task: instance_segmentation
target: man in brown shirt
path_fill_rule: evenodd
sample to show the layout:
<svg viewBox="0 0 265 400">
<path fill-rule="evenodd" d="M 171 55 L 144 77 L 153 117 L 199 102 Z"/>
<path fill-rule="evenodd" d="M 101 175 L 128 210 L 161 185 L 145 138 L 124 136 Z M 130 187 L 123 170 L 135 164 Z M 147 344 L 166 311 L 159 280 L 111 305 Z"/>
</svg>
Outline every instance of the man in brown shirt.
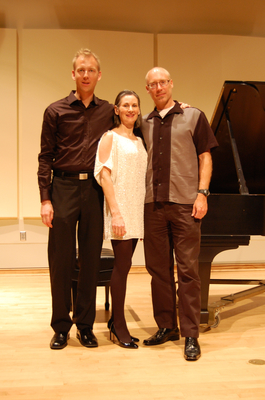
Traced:
<svg viewBox="0 0 265 400">
<path fill-rule="evenodd" d="M 146 78 L 146 89 L 151 96 L 156 106 L 153 112 L 143 117 L 142 130 L 148 153 L 147 186 L 145 204 L 145 223 L 144 244 L 147 269 L 152 277 L 152 294 L 154 317 L 159 328 L 157 332 L 148 339 L 144 340 L 145 345 L 157 345 L 167 341 L 179 339 L 179 330 L 177 325 L 176 306 L 176 288 L 174 276 L 173 248 L 176 256 L 178 275 L 178 304 L 181 335 L 185 337 L 185 351 L 184 355 L 186 360 L 197 360 L 201 353 L 198 341 L 200 316 L 200 280 L 198 272 L 198 259 L 200 248 L 200 232 L 201 220 L 207 212 L 207 199 L 212 169 L 212 163 L 210 149 L 218 145 L 206 118 L 202 112 L 195 108 L 189 108 L 181 109 L 179 103 L 173 100 L 172 95 L 173 82 L 167 70 L 157 67 L 148 72 Z"/>
<path fill-rule="evenodd" d="M 72 324 L 76 322 L 77 330 L 77 336 L 83 346 L 90 347 L 98 346 L 97 340 L 92 331 L 95 315 L 96 290 L 103 236 L 103 197 L 102 190 L 94 178 L 93 174 L 96 151 L 98 142 L 102 135 L 113 125 L 113 105 L 96 97 L 94 91 L 97 83 L 101 78 L 100 64 L 96 55 L 87 49 L 81 49 L 73 59 L 73 66 L 72 77 L 76 84 L 76 90 L 71 92 L 69 96 L 52 104 L 45 110 L 41 138 L 41 150 L 39 157 L 38 179 L 41 199 L 41 214 L 43 223 L 49 228 L 48 254 L 50 273 L 52 300 L 52 314 L 51 325 L 55 333 L 50 344 L 51 349 L 61 349 L 66 346 Z M 78 281 L 78 289 L 74 316 L 72 321 L 70 315 L 72 274 L 76 260 L 76 233 L 78 238 L 78 250 L 80 271 Z"/>
</svg>

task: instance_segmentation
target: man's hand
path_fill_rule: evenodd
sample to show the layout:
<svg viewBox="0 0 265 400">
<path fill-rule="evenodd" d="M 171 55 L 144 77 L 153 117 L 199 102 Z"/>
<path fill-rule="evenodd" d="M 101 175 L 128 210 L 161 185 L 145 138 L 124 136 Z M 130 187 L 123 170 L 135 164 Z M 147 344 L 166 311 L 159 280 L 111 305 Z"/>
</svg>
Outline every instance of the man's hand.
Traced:
<svg viewBox="0 0 265 400">
<path fill-rule="evenodd" d="M 180 108 L 185 109 L 185 108 L 189 108 L 192 107 L 188 104 L 181 102 L 179 102 L 180 106 Z"/>
<path fill-rule="evenodd" d="M 212 161 L 210 149 L 199 155 L 199 189 L 205 189 L 209 187 L 210 183 L 211 176 L 212 170 Z M 194 218 L 201 219 L 206 215 L 208 208 L 207 197 L 202 193 L 198 193 L 197 197 L 194 203 L 193 208 L 192 215 Z"/>
<path fill-rule="evenodd" d="M 191 216 L 197 219 L 201 219 L 206 215 L 208 208 L 207 198 L 204 194 L 198 193 L 197 197 L 194 203 L 192 212 Z"/>
<path fill-rule="evenodd" d="M 52 223 L 54 212 L 53 207 L 50 200 L 46 200 L 41 203 L 41 215 L 43 224 L 50 228 L 53 228 Z"/>
</svg>

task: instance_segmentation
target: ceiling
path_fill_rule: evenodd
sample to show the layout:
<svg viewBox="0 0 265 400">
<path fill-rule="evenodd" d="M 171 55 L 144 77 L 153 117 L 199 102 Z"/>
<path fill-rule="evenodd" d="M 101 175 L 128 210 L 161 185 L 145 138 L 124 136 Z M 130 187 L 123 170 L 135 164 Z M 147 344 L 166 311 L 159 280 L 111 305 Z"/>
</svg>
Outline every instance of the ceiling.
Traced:
<svg viewBox="0 0 265 400">
<path fill-rule="evenodd" d="M 76 0 L 0 0 L 0 28 L 25 29 L 84 29 L 157 33 L 210 34 L 216 34 L 265 37 L 265 0 L 188 0 L 184 1 L 170 0 L 159 1 L 155 0 L 134 0 L 130 1 L 118 0 Z"/>
</svg>

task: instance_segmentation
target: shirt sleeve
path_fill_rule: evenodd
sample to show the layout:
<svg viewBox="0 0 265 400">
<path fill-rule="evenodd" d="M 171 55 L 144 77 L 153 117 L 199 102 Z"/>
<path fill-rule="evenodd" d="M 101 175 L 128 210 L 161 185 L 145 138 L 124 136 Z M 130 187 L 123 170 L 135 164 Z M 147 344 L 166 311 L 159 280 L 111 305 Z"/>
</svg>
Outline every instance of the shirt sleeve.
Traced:
<svg viewBox="0 0 265 400">
<path fill-rule="evenodd" d="M 39 166 L 37 176 L 38 174 L 38 181 L 41 201 L 47 200 L 51 200 L 51 173 L 53 161 L 55 156 L 56 143 L 57 123 L 57 119 L 56 114 L 49 106 L 44 113 L 41 137 L 41 150 L 38 156 Z"/>
<path fill-rule="evenodd" d="M 213 132 L 207 119 L 204 113 L 200 111 L 200 115 L 198 119 L 194 133 L 193 139 L 194 141 L 197 153 L 199 155 L 203 153 L 208 150 L 212 149 L 218 146 L 218 143 Z"/>
<path fill-rule="evenodd" d="M 100 162 L 99 157 L 99 148 L 102 138 L 101 138 L 97 149 L 95 165 L 94 172 L 94 176 L 99 185 L 101 185 L 100 173 L 104 166 L 111 170 L 112 172 L 113 168 L 113 164 L 114 150 L 113 151 L 114 145 L 113 147 L 114 141 L 114 134 L 113 137 L 112 146 L 111 150 L 110 155 L 108 159 L 105 163 Z"/>
</svg>

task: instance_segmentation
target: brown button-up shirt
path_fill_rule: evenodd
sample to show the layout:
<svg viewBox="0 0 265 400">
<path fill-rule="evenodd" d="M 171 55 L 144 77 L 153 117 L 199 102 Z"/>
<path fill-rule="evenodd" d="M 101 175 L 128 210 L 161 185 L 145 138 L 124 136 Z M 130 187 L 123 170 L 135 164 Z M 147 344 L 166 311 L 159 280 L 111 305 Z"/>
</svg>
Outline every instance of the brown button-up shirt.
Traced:
<svg viewBox="0 0 265 400">
<path fill-rule="evenodd" d="M 51 104 L 45 111 L 44 115 L 41 138 L 41 151 L 38 158 L 39 159 L 38 180 L 40 191 L 41 201 L 51 199 L 51 170 L 57 170 L 71 172 L 79 172 L 93 170 L 94 166 L 98 142 L 101 137 L 113 124 L 113 105 L 104 100 L 99 99 L 95 95 L 87 108 L 81 101 L 77 99 L 73 90 L 68 97 Z"/>
<path fill-rule="evenodd" d="M 172 202 L 182 204 L 193 204 L 197 196 L 198 184 L 198 155 L 218 145 L 211 128 L 204 114 L 199 110 L 195 108 L 191 108 L 181 109 L 178 102 L 175 102 L 175 106 L 162 118 L 156 109 L 151 113 L 143 117 L 142 130 L 148 153 L 147 184 L 146 197 L 145 202 Z"/>
</svg>

